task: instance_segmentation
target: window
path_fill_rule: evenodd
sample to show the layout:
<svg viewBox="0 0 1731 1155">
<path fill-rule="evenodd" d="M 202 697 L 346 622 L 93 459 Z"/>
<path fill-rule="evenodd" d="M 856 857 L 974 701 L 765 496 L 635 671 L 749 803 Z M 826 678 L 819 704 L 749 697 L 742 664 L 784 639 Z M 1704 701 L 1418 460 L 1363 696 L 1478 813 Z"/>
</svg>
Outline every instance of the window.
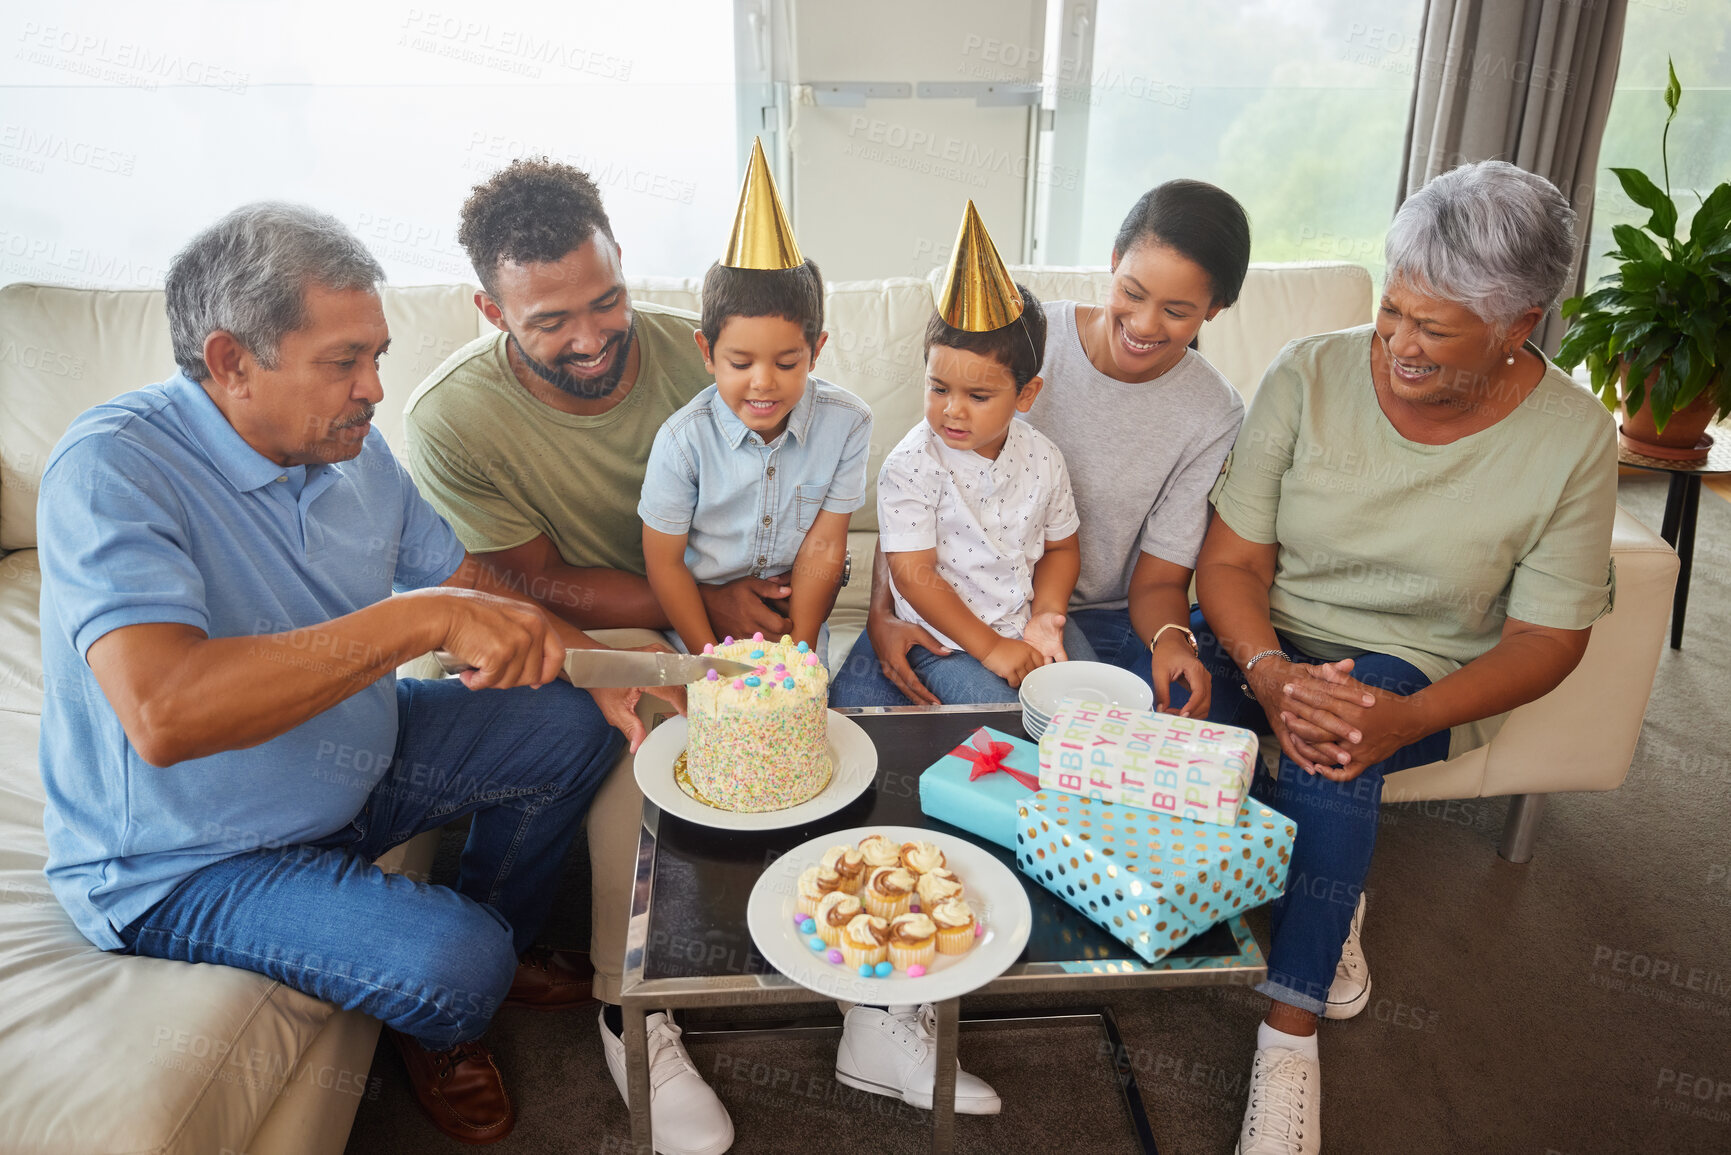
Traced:
<svg viewBox="0 0 1731 1155">
<path fill-rule="evenodd" d="M 1670 184 L 1679 209 L 1678 234 L 1687 236 L 1688 224 L 1700 202 L 1691 190 L 1705 194 L 1716 184 L 1731 179 L 1731 0 L 1630 0 L 1617 82 L 1599 157 L 1600 165 L 1587 258 L 1586 286 L 1590 290 L 1614 264 L 1603 255 L 1614 247 L 1611 226 L 1622 223 L 1645 223 L 1648 215 L 1626 197 L 1611 167 L 1636 167 L 1664 187 L 1659 138 L 1667 111 L 1662 95 L 1667 80 L 1666 57 L 1673 59 L 1683 91 L 1679 112 L 1669 131 Z"/>
<path fill-rule="evenodd" d="M 1058 205 L 1048 219 L 1041 263 L 1105 264 L 1122 217 L 1145 190 L 1169 178 L 1189 177 L 1217 183 L 1243 202 L 1252 222 L 1253 260 L 1350 260 L 1381 272 L 1383 237 L 1396 202 L 1406 122 L 1422 16 L 1422 0 L 1270 0 L 1232 5 L 1099 0 L 1090 67 L 1058 66 L 1056 135 L 1077 121 L 1065 108 L 1084 104 L 1086 141 L 1076 225 L 1067 238 Z"/>
<path fill-rule="evenodd" d="M 459 209 L 470 188 L 516 156 L 545 154 L 588 170 L 599 183 L 632 275 L 698 273 L 723 246 L 738 192 L 731 7 L 703 0 L 607 6 L 542 0 L 510 5 L 369 4 L 332 0 L 139 4 L 122 1 L 71 6 L 9 4 L 0 22 L 9 43 L 0 130 L 0 281 L 35 280 L 97 287 L 156 286 L 179 245 L 222 213 L 244 202 L 274 197 L 302 201 L 334 213 L 358 233 L 397 284 L 469 281 L 473 274 L 455 236 Z"/>
</svg>

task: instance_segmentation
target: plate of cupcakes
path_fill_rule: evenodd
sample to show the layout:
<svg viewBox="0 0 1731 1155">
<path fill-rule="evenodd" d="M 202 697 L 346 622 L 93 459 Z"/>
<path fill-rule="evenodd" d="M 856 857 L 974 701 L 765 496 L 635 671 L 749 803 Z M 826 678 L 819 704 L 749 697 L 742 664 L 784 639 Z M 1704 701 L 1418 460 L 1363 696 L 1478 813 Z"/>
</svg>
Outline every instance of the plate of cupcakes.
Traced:
<svg viewBox="0 0 1731 1155">
<path fill-rule="evenodd" d="M 1031 931 L 1031 909 L 1018 877 L 988 852 L 958 837 L 913 826 L 860 827 L 821 835 L 783 854 L 758 878 L 748 901 L 747 922 L 756 948 L 778 972 L 818 994 L 842 1000 L 883 1005 L 939 1001 L 969 993 L 999 976 L 1021 956 Z"/>
</svg>

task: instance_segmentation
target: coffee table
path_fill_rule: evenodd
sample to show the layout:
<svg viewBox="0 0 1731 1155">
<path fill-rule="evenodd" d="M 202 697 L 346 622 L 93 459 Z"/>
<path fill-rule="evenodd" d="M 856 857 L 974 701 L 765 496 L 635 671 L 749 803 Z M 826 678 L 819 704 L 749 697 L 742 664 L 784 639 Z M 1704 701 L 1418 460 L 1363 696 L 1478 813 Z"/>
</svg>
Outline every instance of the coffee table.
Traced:
<svg viewBox="0 0 1731 1155">
<path fill-rule="evenodd" d="M 757 878 L 781 853 L 828 831 L 872 825 L 918 826 L 959 836 L 995 854 L 1022 880 L 1033 912 L 1033 930 L 1024 954 L 1006 973 L 971 994 L 1018 995 L 1209 985 L 1255 985 L 1266 976 L 1265 958 L 1240 916 L 1213 928 L 1151 965 L 1016 869 L 1012 852 L 920 813 L 918 794 L 919 773 L 983 725 L 1024 738 L 1017 705 L 842 709 L 870 735 L 879 756 L 874 787 L 843 809 L 807 826 L 764 832 L 722 831 L 685 822 L 645 803 L 621 992 L 633 1145 L 645 1155 L 652 1151 L 645 1016 L 664 1009 L 828 1002 L 773 970 L 755 949 L 746 926 L 747 900 Z M 933 1152 L 953 1150 L 955 1060 L 960 1022 L 959 998 L 936 1003 L 936 1087 L 931 1115 Z M 1144 1151 L 1155 1152 L 1154 1137 L 1109 1006 L 1086 1012 L 1099 1019 L 1117 1059 L 1119 1084 Z M 1061 1012 L 1034 1010 L 1010 1015 L 1010 1021 L 1077 1016 L 1073 1008 Z M 812 1025 L 805 1020 L 772 1029 Z"/>
</svg>

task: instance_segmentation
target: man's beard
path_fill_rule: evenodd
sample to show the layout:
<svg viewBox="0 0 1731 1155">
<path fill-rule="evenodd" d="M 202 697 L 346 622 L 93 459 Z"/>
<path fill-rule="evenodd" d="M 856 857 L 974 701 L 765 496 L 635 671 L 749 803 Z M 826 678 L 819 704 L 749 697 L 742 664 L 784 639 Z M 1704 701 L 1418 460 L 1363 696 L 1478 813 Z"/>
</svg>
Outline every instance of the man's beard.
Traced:
<svg viewBox="0 0 1731 1155">
<path fill-rule="evenodd" d="M 554 366 L 541 363 L 529 355 L 513 334 L 510 339 L 518 355 L 538 377 L 568 395 L 586 401 L 605 399 L 615 391 L 621 382 L 635 337 L 635 317 L 633 316 L 625 332 L 610 341 L 617 349 L 607 370 L 596 377 L 582 377 L 567 372 L 559 366 L 579 359 L 574 356 L 562 357 Z"/>
</svg>

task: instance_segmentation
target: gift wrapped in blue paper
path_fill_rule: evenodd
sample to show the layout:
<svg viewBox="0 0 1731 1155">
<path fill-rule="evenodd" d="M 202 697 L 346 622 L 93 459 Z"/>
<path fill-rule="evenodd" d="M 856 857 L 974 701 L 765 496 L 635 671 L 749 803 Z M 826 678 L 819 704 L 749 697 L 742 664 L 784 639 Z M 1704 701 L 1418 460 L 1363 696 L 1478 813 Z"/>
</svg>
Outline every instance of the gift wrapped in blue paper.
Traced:
<svg viewBox="0 0 1731 1155">
<path fill-rule="evenodd" d="M 1033 743 L 981 726 L 964 742 L 921 774 L 919 788 L 921 812 L 969 831 L 1007 849 L 1015 849 L 1018 805 L 1038 789 L 1039 751 Z"/>
<path fill-rule="evenodd" d="M 1017 813 L 1017 862 L 1020 869 L 1151 963 L 1217 922 L 1279 896 L 1284 890 L 1296 826 L 1291 820 L 1253 799 L 1240 808 L 1235 826 L 1226 827 L 1045 789 L 1023 800 Z"/>
</svg>

